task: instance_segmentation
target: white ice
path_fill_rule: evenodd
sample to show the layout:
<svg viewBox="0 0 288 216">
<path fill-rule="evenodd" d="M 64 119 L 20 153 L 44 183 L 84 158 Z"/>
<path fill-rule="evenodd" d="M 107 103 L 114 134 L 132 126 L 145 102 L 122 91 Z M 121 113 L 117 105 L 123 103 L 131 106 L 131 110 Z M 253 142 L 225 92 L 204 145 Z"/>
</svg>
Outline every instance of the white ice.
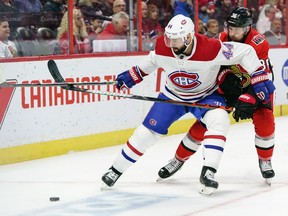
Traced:
<svg viewBox="0 0 288 216">
<path fill-rule="evenodd" d="M 287 196 L 288 192 L 288 141 L 287 128 L 288 116 L 276 118 L 276 137 L 274 155 L 272 162 L 276 174 L 271 186 L 265 184 L 258 167 L 258 161 L 254 144 L 254 134 L 251 122 L 232 125 L 230 129 L 224 154 L 216 177 L 220 185 L 217 191 L 211 196 L 206 196 L 199 194 L 199 176 L 202 166 L 202 148 L 187 162 L 179 172 L 169 179 L 158 183 L 156 182 L 158 170 L 174 155 L 175 150 L 184 134 L 163 137 L 158 143 L 148 150 L 144 156 L 131 168 L 124 173 L 114 187 L 101 191 L 101 176 L 110 166 L 121 149 L 122 145 L 84 152 L 72 153 L 66 155 L 31 161 L 14 164 L 0 166 L 0 216 L 101 216 L 152 216 L 156 215 L 171 216 L 241 216 L 245 215 L 278 216 L 288 216 Z M 50 202 L 49 197 L 59 197 L 60 201 Z"/>
</svg>

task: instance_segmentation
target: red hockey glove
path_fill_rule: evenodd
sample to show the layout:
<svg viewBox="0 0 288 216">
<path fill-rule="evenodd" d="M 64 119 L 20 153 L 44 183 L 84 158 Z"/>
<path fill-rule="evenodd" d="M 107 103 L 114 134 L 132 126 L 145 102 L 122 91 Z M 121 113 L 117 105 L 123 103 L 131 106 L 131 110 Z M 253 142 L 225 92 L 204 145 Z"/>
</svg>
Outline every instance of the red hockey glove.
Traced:
<svg viewBox="0 0 288 216">
<path fill-rule="evenodd" d="M 240 118 L 242 120 L 252 118 L 255 107 L 256 109 L 257 103 L 257 99 L 250 94 L 246 93 L 247 94 L 243 94 L 239 97 L 237 103 L 236 101 L 235 109 L 233 113 L 233 117 L 236 121 L 238 123 Z"/>
<path fill-rule="evenodd" d="M 125 72 L 119 74 L 116 79 L 116 86 L 118 90 L 126 90 L 131 88 L 135 85 L 139 83 L 144 79 L 142 78 L 148 74 L 142 73 L 138 66 L 134 66 L 136 67 L 132 67 L 130 70 L 124 71 Z"/>
<path fill-rule="evenodd" d="M 263 71 L 259 71 L 254 73 L 251 78 L 251 84 L 253 87 L 255 93 L 260 100 L 266 102 L 269 100 L 270 96 L 274 91 L 276 89 L 272 81 L 270 80 L 269 79 L 267 72 Z"/>
<path fill-rule="evenodd" d="M 219 86 L 218 91 L 220 94 L 233 94 L 237 95 L 237 97 L 241 95 L 242 93 L 241 85 L 241 81 L 240 78 L 235 75 L 232 70 L 228 69 L 223 69 L 225 70 L 220 71 L 217 77 L 217 79 L 216 81 L 218 85 Z"/>
</svg>

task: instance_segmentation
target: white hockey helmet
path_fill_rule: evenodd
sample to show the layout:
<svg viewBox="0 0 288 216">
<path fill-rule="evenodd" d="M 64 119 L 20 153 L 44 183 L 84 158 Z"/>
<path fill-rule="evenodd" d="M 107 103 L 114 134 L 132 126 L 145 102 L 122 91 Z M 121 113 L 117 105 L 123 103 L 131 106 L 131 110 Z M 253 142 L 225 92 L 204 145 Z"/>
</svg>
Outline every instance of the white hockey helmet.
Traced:
<svg viewBox="0 0 288 216">
<path fill-rule="evenodd" d="M 174 16 L 169 22 L 165 28 L 165 39 L 166 45 L 170 45 L 170 40 L 182 38 L 181 39 L 184 44 L 186 44 L 187 36 L 190 32 L 192 39 L 195 33 L 195 30 L 193 21 L 188 17 L 185 16 L 181 14 L 178 15 Z M 168 42 L 169 40 L 169 43 L 166 42 Z"/>
</svg>

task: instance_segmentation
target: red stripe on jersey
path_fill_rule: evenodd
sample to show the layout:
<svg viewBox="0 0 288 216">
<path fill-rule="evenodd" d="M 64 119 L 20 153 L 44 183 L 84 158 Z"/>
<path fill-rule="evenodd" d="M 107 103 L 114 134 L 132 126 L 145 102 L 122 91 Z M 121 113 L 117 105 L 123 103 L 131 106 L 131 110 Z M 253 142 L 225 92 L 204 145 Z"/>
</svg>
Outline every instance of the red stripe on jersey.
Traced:
<svg viewBox="0 0 288 216">
<path fill-rule="evenodd" d="M 204 139 L 218 139 L 222 140 L 226 142 L 226 137 L 221 135 L 208 135 L 204 136 Z"/>
<path fill-rule="evenodd" d="M 130 150 L 139 156 L 142 156 L 144 154 L 140 152 L 132 146 L 129 142 L 128 140 L 127 145 L 130 149 Z"/>
<path fill-rule="evenodd" d="M 221 47 L 219 40 L 213 38 L 209 38 L 204 35 L 199 34 L 195 34 L 196 39 L 197 41 L 197 45 L 196 50 L 192 57 L 191 56 L 190 60 L 201 61 L 210 61 L 214 59 L 215 59 L 218 54 Z"/>
</svg>

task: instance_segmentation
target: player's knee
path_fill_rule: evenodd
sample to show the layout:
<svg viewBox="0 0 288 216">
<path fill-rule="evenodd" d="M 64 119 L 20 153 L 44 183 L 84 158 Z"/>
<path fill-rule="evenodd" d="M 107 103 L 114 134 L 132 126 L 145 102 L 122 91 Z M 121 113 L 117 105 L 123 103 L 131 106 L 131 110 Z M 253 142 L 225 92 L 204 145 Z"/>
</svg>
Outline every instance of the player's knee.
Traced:
<svg viewBox="0 0 288 216">
<path fill-rule="evenodd" d="M 144 152 L 158 141 L 161 137 L 161 135 L 152 131 L 148 129 L 143 125 L 142 124 L 136 128 L 133 134 L 130 138 L 129 141 L 134 147 L 138 149 L 142 152 Z"/>
<path fill-rule="evenodd" d="M 275 124 L 273 111 L 269 109 L 265 108 L 258 108 L 260 109 L 256 109 L 253 116 L 253 121 L 255 129 L 255 134 L 256 132 L 257 136 L 265 138 L 268 137 L 273 136 L 273 135 L 275 131 Z"/>
<path fill-rule="evenodd" d="M 230 121 L 228 113 L 225 110 L 221 109 L 214 109 L 208 111 L 203 118 L 203 121 L 205 124 L 209 133 L 216 134 L 220 134 L 226 136 L 228 132 L 230 125 Z"/>
</svg>

